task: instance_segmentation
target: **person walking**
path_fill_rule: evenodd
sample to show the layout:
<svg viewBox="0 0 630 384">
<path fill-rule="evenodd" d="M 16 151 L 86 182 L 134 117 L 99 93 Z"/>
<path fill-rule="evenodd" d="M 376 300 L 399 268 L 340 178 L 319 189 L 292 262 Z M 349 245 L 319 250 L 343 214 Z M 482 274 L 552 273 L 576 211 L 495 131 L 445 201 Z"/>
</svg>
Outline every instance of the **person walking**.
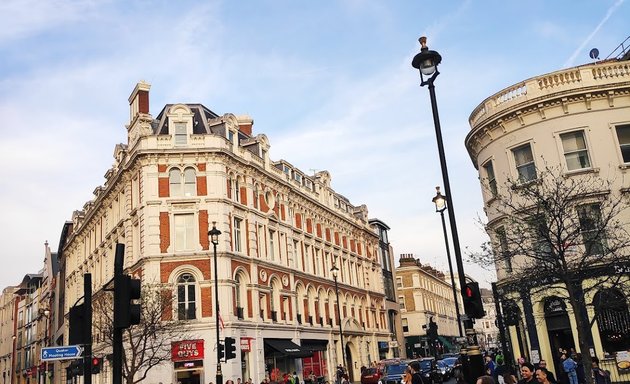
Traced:
<svg viewBox="0 0 630 384">
<path fill-rule="evenodd" d="M 562 361 L 563 369 L 567 375 L 569 380 L 569 384 L 578 384 L 577 371 L 576 372 L 577 367 L 577 363 L 569 356 L 564 353 L 561 357 Z"/>
<path fill-rule="evenodd" d="M 421 371 L 420 363 L 416 360 L 417 361 L 413 361 L 408 365 L 411 369 L 412 378 L 411 380 L 411 384 L 427 384 L 422 376 Z"/>
<path fill-rule="evenodd" d="M 548 370 L 546 360 L 542 359 L 544 360 L 540 360 L 538 367 L 546 370 L 546 374 L 549 381 L 549 382 L 553 383 L 557 383 L 557 381 L 552 371 Z"/>
<path fill-rule="evenodd" d="M 595 384 L 611 384 L 611 381 L 609 372 L 601 369 L 599 366 L 599 359 L 596 357 L 592 357 L 592 374 L 593 380 Z"/>
<path fill-rule="evenodd" d="M 535 374 L 538 383 L 543 384 L 551 384 L 548 377 L 548 371 L 544 368 L 540 367 L 536 369 Z"/>
<path fill-rule="evenodd" d="M 529 362 L 523 362 L 521 365 L 520 373 L 522 378 L 518 382 L 518 384 L 534 384 L 537 382 L 534 376 L 534 366 Z"/>
</svg>

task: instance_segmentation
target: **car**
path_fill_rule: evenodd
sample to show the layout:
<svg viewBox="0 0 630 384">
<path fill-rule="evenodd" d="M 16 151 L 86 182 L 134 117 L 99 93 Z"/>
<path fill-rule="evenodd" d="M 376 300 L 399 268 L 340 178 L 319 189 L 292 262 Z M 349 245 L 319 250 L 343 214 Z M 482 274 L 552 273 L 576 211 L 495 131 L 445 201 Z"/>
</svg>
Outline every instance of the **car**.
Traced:
<svg viewBox="0 0 630 384">
<path fill-rule="evenodd" d="M 397 361 L 391 362 L 389 361 L 384 363 L 382 361 L 381 370 L 381 376 L 378 381 L 378 384 L 401 384 L 403 376 L 408 366 L 408 362 L 404 361 Z"/>
<path fill-rule="evenodd" d="M 360 379 L 361 384 L 378 384 L 379 380 L 381 376 L 381 372 L 379 368 L 373 367 L 369 368 L 365 368 L 361 374 L 361 381 Z"/>
<path fill-rule="evenodd" d="M 442 360 L 438 360 L 436 364 L 437 364 L 437 367 L 440 372 L 442 376 L 443 381 L 448 380 L 448 379 L 451 375 L 451 369 L 448 365 L 447 363 Z"/>
<path fill-rule="evenodd" d="M 443 381 L 443 377 L 441 372 L 438 368 L 436 360 L 432 356 L 431 357 L 419 359 L 421 373 L 424 379 L 433 384 L 441 384 Z"/>
<path fill-rule="evenodd" d="M 453 368 L 459 357 L 447 357 L 440 360 L 443 361 L 449 368 L 451 372 Z"/>
</svg>

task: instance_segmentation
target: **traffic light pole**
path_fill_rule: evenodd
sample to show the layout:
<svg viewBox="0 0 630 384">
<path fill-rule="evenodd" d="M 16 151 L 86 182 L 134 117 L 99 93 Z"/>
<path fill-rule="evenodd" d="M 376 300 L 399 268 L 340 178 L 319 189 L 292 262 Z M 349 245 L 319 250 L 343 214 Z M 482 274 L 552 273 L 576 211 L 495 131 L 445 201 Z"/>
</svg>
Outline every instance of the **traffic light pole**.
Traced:
<svg viewBox="0 0 630 384">
<path fill-rule="evenodd" d="M 122 336 L 123 328 L 116 327 L 118 317 L 122 315 L 119 311 L 114 311 L 113 344 L 113 384 L 122 384 L 122 344 L 123 340 Z M 116 244 L 116 249 L 114 265 L 114 285 L 122 280 L 116 277 L 123 276 L 124 253 L 124 244 L 120 244 Z M 114 306 L 116 306 L 116 285 L 114 287 Z"/>
<path fill-rule="evenodd" d="M 83 384 L 92 384 L 91 362 L 92 356 L 92 281 L 90 272 L 89 273 L 84 274 L 84 334 L 83 341 L 84 339 L 83 352 Z"/>
</svg>

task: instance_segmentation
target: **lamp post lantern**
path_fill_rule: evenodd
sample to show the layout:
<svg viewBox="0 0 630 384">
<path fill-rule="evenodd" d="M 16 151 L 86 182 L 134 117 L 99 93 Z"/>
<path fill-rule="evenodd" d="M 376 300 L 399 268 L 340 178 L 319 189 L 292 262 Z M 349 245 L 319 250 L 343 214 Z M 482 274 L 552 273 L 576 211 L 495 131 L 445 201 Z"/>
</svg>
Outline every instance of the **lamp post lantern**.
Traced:
<svg viewBox="0 0 630 384">
<path fill-rule="evenodd" d="M 443 232 L 450 275 L 454 300 L 455 304 L 456 318 L 458 326 L 459 336 L 461 337 L 463 336 L 463 332 L 460 319 L 460 315 L 459 304 L 455 282 L 450 250 L 447 231 L 444 215 L 444 212 L 447 208 L 447 204 L 445 196 L 441 195 L 440 189 L 439 185 L 436 189 L 436 196 L 432 200 L 436 208 L 436 212 L 440 213 Z"/>
<path fill-rule="evenodd" d="M 218 289 L 218 268 L 217 253 L 218 237 L 222 232 L 216 228 L 216 222 L 213 222 L 213 228 L 207 233 L 213 245 L 214 263 L 215 296 L 215 313 L 216 339 L 217 361 L 216 380 L 216 384 L 223 384 L 223 377 L 221 367 L 220 331 L 220 319 Z"/>
<path fill-rule="evenodd" d="M 346 365 L 345 364 L 345 349 L 343 341 L 343 333 L 341 320 L 341 315 L 339 298 L 338 279 L 338 274 L 339 270 L 334 263 L 330 271 L 332 272 L 335 288 L 336 296 L 337 304 L 336 302 L 337 312 L 337 321 L 339 326 L 340 340 L 341 349 L 342 357 L 342 366 Z"/>
<path fill-rule="evenodd" d="M 439 156 L 443 182 L 446 194 L 445 197 L 448 208 L 448 214 L 453 242 L 455 257 L 457 265 L 462 299 L 464 299 L 466 282 L 455 216 L 455 212 L 452 197 L 452 191 L 450 185 L 446 160 L 442 137 L 439 115 L 437 105 L 434 82 L 439 74 L 437 66 L 441 63 L 442 57 L 438 52 L 428 49 L 426 36 L 419 39 L 421 46 L 421 51 L 412 59 L 412 66 L 420 71 L 421 86 L 428 85 Z M 475 341 L 475 333 L 471 318 L 464 321 L 468 343 L 467 353 L 468 361 L 468 366 L 464 367 L 468 373 L 467 380 L 470 383 L 474 383 L 479 376 L 483 375 L 483 360 L 478 346 Z"/>
</svg>

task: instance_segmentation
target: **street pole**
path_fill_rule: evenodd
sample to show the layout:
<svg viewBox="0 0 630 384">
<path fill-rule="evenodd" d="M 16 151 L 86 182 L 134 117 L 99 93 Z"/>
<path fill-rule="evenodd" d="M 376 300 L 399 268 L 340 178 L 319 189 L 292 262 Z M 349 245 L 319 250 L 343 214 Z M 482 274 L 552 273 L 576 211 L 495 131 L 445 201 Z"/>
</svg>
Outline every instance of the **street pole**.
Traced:
<svg viewBox="0 0 630 384">
<path fill-rule="evenodd" d="M 426 37 L 420 37 L 421 52 L 415 56 L 412 62 L 412 66 L 420 71 L 421 81 L 421 86 L 428 85 L 432 112 L 440 162 L 443 182 L 445 189 L 449 220 L 453 242 L 456 261 L 457 265 L 462 299 L 465 295 L 466 278 L 463 264 L 452 196 L 443 142 L 434 83 L 435 78 L 439 75 L 437 67 L 441 60 L 441 56 L 435 51 L 429 50 L 426 44 Z M 466 380 L 471 384 L 476 382 L 477 378 L 483 374 L 483 360 L 478 346 L 475 341 L 475 333 L 471 319 L 467 319 L 464 323 L 469 346 L 467 352 L 469 367 L 469 374 Z M 425 75 L 429 77 L 425 81 L 424 77 Z"/>
<path fill-rule="evenodd" d="M 122 384 L 122 376 L 123 370 L 122 365 L 123 345 L 123 328 L 115 326 L 113 327 L 112 354 L 112 372 L 113 384 Z M 116 247 L 114 265 L 114 284 L 116 284 L 117 278 L 115 277 L 123 275 L 124 258 L 124 244 L 118 243 L 117 242 Z M 114 306 L 116 301 L 116 297 L 114 297 Z M 117 316 L 116 312 L 114 312 L 115 319 Z M 113 321 L 116 325 L 116 320 Z"/>
<path fill-rule="evenodd" d="M 442 226 L 445 245 L 451 281 L 452 286 L 453 296 L 455 303 L 456 317 L 458 326 L 459 336 L 463 338 L 463 333 L 460 316 L 459 303 L 455 282 L 451 256 L 446 225 L 444 215 L 444 210 L 448 209 L 447 203 L 444 196 L 440 193 L 440 189 L 439 185 L 436 189 L 436 196 L 432 200 L 436 207 L 436 211 L 440 213 Z"/>
<path fill-rule="evenodd" d="M 222 233 L 216 227 L 216 222 L 213 222 L 213 227 L 208 234 L 210 236 L 214 252 L 214 263 L 215 297 L 215 317 L 216 339 L 217 362 L 216 379 L 216 384 L 223 384 L 223 378 L 221 366 L 220 334 L 220 314 L 218 288 L 218 265 L 217 254 L 218 236 Z"/>
<path fill-rule="evenodd" d="M 83 384 L 91 384 L 92 382 L 91 364 L 92 356 L 92 281 L 90 272 L 89 273 L 84 274 L 84 336 L 83 369 Z"/>
<path fill-rule="evenodd" d="M 340 342 L 342 357 L 342 366 L 345 366 L 346 362 L 345 361 L 345 349 L 343 339 L 342 321 L 340 308 L 339 293 L 338 282 L 337 277 L 338 279 L 338 273 L 339 269 L 333 264 L 331 270 L 333 277 L 335 288 L 336 298 L 337 304 L 336 302 L 337 312 L 337 319 L 339 328 L 340 338 Z"/>
<path fill-rule="evenodd" d="M 499 330 L 501 337 L 501 344 L 502 352 L 504 356 L 504 361 L 510 366 L 512 366 L 512 362 L 511 351 L 508 347 L 507 342 L 507 334 L 504 321 L 503 316 L 501 309 L 501 305 L 500 298 L 497 287 L 496 282 L 492 282 L 491 285 L 493 293 L 495 305 L 496 316 Z"/>
</svg>

